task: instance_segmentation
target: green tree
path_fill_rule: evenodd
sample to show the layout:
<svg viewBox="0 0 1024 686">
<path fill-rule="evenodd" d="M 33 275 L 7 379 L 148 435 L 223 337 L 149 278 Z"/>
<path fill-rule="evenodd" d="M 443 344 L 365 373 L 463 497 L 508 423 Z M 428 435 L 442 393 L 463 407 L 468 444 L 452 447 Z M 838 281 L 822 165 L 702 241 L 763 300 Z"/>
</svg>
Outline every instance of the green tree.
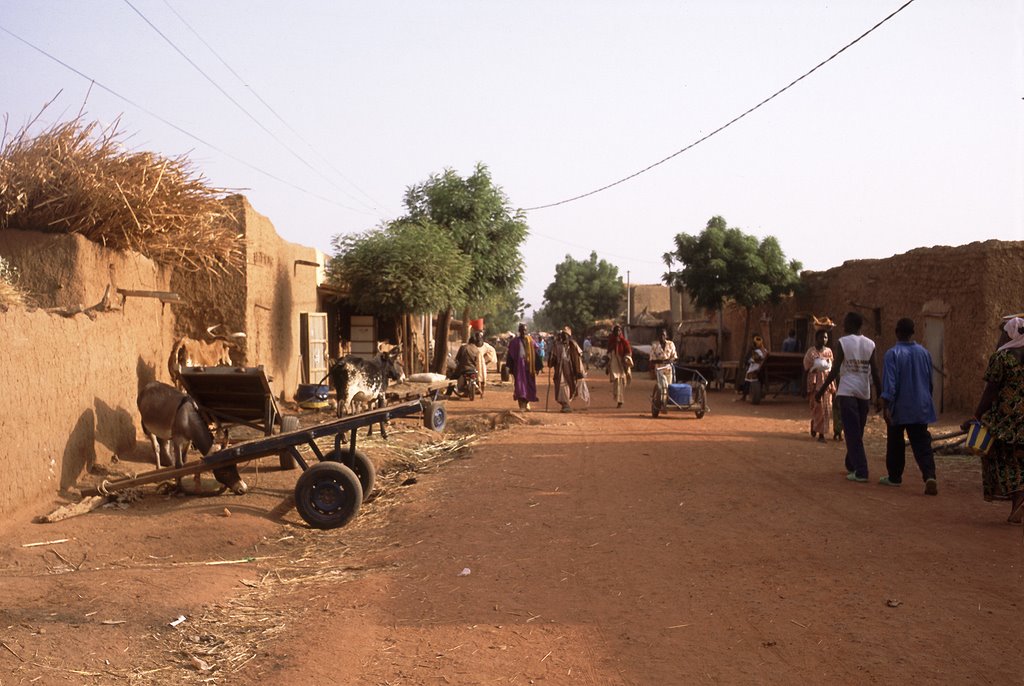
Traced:
<svg viewBox="0 0 1024 686">
<path fill-rule="evenodd" d="M 663 275 L 663 281 L 678 290 L 688 292 L 698 306 L 719 311 L 721 322 L 721 309 L 726 302 L 733 302 L 745 309 L 746 316 L 742 341 L 745 345 L 750 329 L 751 309 L 769 302 L 775 303 L 798 288 L 801 263 L 794 260 L 787 261 L 776 238 L 770 235 L 761 241 L 737 228 L 729 228 L 722 216 L 715 216 L 709 220 L 704 231 L 698 235 L 680 233 L 675 238 L 675 251 L 664 254 L 663 259 L 670 271 Z M 675 264 L 681 265 L 678 270 L 671 270 Z M 717 344 L 721 353 L 721 339 Z"/>
<path fill-rule="evenodd" d="M 604 260 L 598 260 L 597 252 L 592 252 L 588 260 L 578 261 L 569 256 L 556 266 L 554 280 L 545 290 L 543 308 L 535 315 L 539 320 L 550 322 L 556 329 L 566 324 L 570 326 L 575 335 L 580 335 L 597 320 L 615 316 L 620 308 L 625 289 L 616 267 Z"/>
<path fill-rule="evenodd" d="M 434 224 L 448 234 L 459 252 L 468 257 L 472 266 L 469 278 L 460 293 L 439 309 L 435 353 L 432 369 L 441 373 L 445 367 L 448 343 L 448 332 L 453 309 L 460 305 L 463 309 L 464 328 L 472 307 L 480 307 L 497 294 L 514 292 L 522 284 L 523 264 L 520 247 L 529 231 L 522 211 L 513 211 L 503 190 L 494 184 L 486 166 L 478 163 L 472 174 L 464 179 L 450 169 L 406 190 L 405 199 L 409 220 Z M 439 272 L 434 278 L 448 278 Z"/>
<path fill-rule="evenodd" d="M 503 292 L 491 297 L 476 310 L 481 313 L 488 331 L 495 333 L 508 331 L 515 332 L 519 323 L 523 321 L 526 309 L 531 308 L 530 304 L 524 302 L 517 292 Z"/>
<path fill-rule="evenodd" d="M 428 222 L 397 220 L 384 227 L 357 234 L 335 236 L 331 241 L 335 253 L 327 263 L 327 277 L 329 282 L 348 291 L 351 303 L 362 312 L 374 312 L 379 316 L 396 318 L 408 313 L 421 314 L 435 311 L 460 297 L 471 272 L 470 259 L 460 251 L 449 234 Z"/>
</svg>

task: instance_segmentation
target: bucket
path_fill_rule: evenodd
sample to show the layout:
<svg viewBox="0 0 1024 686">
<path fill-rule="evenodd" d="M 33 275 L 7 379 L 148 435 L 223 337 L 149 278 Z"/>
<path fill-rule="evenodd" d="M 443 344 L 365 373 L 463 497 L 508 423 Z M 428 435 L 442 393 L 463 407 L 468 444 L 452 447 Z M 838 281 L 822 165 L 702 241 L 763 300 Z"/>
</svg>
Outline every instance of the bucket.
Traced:
<svg viewBox="0 0 1024 686">
<path fill-rule="evenodd" d="M 966 444 L 969 450 L 976 455 L 983 456 L 987 454 L 991 446 L 992 439 L 988 429 L 985 425 L 977 421 L 973 421 L 968 432 Z"/>
<path fill-rule="evenodd" d="M 295 395 L 295 399 L 299 407 L 306 409 L 321 409 L 329 406 L 328 398 L 329 388 L 327 385 L 312 384 L 299 384 L 298 388 Z"/>
<path fill-rule="evenodd" d="M 474 330 L 483 332 L 484 328 L 484 318 L 474 319 L 470 320 L 470 327 Z"/>
</svg>

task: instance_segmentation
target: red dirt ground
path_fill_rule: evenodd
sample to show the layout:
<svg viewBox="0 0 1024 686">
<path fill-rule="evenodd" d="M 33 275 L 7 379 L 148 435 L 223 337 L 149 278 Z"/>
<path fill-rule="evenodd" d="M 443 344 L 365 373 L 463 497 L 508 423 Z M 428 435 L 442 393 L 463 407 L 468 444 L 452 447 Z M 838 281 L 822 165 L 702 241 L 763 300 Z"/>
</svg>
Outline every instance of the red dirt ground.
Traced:
<svg viewBox="0 0 1024 686">
<path fill-rule="evenodd" d="M 449 464 L 381 477 L 381 489 L 349 526 L 333 531 L 313 531 L 281 503 L 291 492 L 297 472 L 279 472 L 270 461 L 245 473 L 253 489 L 249 495 L 206 498 L 159 496 L 148 486 L 141 501 L 48 525 L 27 523 L 32 513 L 5 525 L 0 550 L 0 684 L 316 683 L 377 684 L 914 684 L 1024 683 L 1020 627 L 1023 538 L 1021 527 L 1004 523 L 1008 508 L 982 502 L 977 462 L 971 457 L 939 457 L 939 497 L 926 497 L 912 459 L 901 489 L 876 484 L 884 469 L 881 419 L 872 416 L 869 440 L 871 484 L 845 481 L 842 445 L 811 440 L 803 400 L 780 398 L 755 406 L 733 402 L 731 393 L 710 393 L 711 412 L 702 420 L 678 410 L 656 420 L 648 412 L 649 379 L 634 382 L 625 409 L 614 408 L 605 380 L 595 378 L 590 411 L 545 414 L 543 399 L 530 415 L 498 414 L 512 408 L 510 388 L 491 387 L 483 399 L 448 403 L 452 423 L 477 436 Z M 424 439 L 399 421 L 392 442 L 400 446 Z M 375 462 L 395 460 L 381 444 L 365 443 Z M 69 539 L 33 548 L 24 544 Z"/>
</svg>

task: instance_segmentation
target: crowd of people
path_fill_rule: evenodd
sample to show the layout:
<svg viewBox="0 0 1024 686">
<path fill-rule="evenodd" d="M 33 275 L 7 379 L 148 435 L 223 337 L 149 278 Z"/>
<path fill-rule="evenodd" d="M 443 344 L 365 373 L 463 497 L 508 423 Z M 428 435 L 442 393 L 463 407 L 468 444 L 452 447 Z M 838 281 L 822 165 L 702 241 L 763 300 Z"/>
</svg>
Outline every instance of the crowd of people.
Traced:
<svg viewBox="0 0 1024 686">
<path fill-rule="evenodd" d="M 842 335 L 834 339 L 835 327 L 830 319 L 816 320 L 812 344 L 803 354 L 804 379 L 798 391 L 806 394 L 809 405 L 809 433 L 816 441 L 844 440 L 846 479 L 857 484 L 870 481 L 864 434 L 872 404 L 886 422 L 885 474 L 877 480 L 882 486 L 899 487 L 904 483 L 907 442 L 917 465 L 927 495 L 938 495 L 938 484 L 930 425 L 937 421 L 933 398 L 933 361 L 927 349 L 915 341 L 915 322 L 909 318 L 898 319 L 895 328 L 896 343 L 879 358 L 874 340 L 862 333 L 863 317 L 856 312 L 848 312 L 842 322 Z M 1005 317 L 984 375 L 985 386 L 972 417 L 962 424 L 962 430 L 989 436 L 981 455 L 983 497 L 987 501 L 1006 501 L 1010 503 L 1009 523 L 1024 523 L 1024 316 Z M 513 382 L 513 397 L 522 411 L 531 411 L 538 400 L 536 375 L 549 368 L 555 400 L 562 412 L 572 412 L 573 400 L 591 401 L 587 379 L 595 347 L 588 336 L 579 345 L 567 325 L 553 335 L 532 336 L 524 323 L 509 342 L 503 365 Z M 634 350 L 620 325 L 614 325 L 601 352 L 613 402 L 621 409 L 634 369 Z M 659 389 L 664 393 L 673 378 L 673 367 L 680 359 L 675 345 L 663 328 L 650 348 L 650 368 Z M 742 400 L 771 355 L 761 334 L 754 334 L 737 387 Z M 484 386 L 487 365 L 498 362 L 493 349 L 475 333 L 455 358 L 458 366 L 477 365 Z M 784 353 L 800 353 L 796 330 L 791 330 L 781 346 Z M 710 349 L 705 354 L 684 359 L 689 363 L 717 365 L 718 359 Z"/>
<path fill-rule="evenodd" d="M 837 404 L 840 422 L 835 424 L 834 437 L 844 436 L 846 448 L 845 463 L 848 481 L 859 483 L 869 482 L 868 465 L 863 438 L 872 397 L 886 424 L 885 473 L 878 481 L 882 486 L 901 487 L 906 466 L 906 446 L 908 442 L 924 484 L 924 494 L 934 496 L 939 492 L 930 425 L 938 421 L 933 400 L 933 361 L 927 349 L 914 340 L 916 326 L 912 318 L 900 318 L 895 325 L 896 343 L 884 353 L 878 366 L 875 342 L 861 333 L 863 319 L 857 312 L 849 312 L 843 320 L 843 335 L 830 350 L 831 326 L 817 329 L 814 345 L 805 352 L 806 387 L 811 409 L 810 434 L 824 442 L 832 414 L 830 405 Z M 990 355 L 984 376 L 985 386 L 973 416 L 961 424 L 961 430 L 989 434 L 988 446 L 977 450 L 981 459 L 983 500 L 1010 502 L 1009 523 L 1024 523 L 1024 318 L 1016 315 L 1005 317 L 1000 327 L 995 351 Z"/>
</svg>

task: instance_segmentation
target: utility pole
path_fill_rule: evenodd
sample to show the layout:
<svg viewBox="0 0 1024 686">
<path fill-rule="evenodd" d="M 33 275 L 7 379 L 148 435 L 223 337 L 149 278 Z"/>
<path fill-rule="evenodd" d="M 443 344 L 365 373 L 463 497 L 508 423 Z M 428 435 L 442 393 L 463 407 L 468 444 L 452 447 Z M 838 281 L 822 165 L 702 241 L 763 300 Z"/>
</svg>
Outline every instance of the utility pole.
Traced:
<svg viewBox="0 0 1024 686">
<path fill-rule="evenodd" d="M 627 340 L 629 336 L 629 329 L 631 321 L 631 294 L 630 271 L 627 269 L 627 303 L 626 320 L 624 330 Z"/>
</svg>

